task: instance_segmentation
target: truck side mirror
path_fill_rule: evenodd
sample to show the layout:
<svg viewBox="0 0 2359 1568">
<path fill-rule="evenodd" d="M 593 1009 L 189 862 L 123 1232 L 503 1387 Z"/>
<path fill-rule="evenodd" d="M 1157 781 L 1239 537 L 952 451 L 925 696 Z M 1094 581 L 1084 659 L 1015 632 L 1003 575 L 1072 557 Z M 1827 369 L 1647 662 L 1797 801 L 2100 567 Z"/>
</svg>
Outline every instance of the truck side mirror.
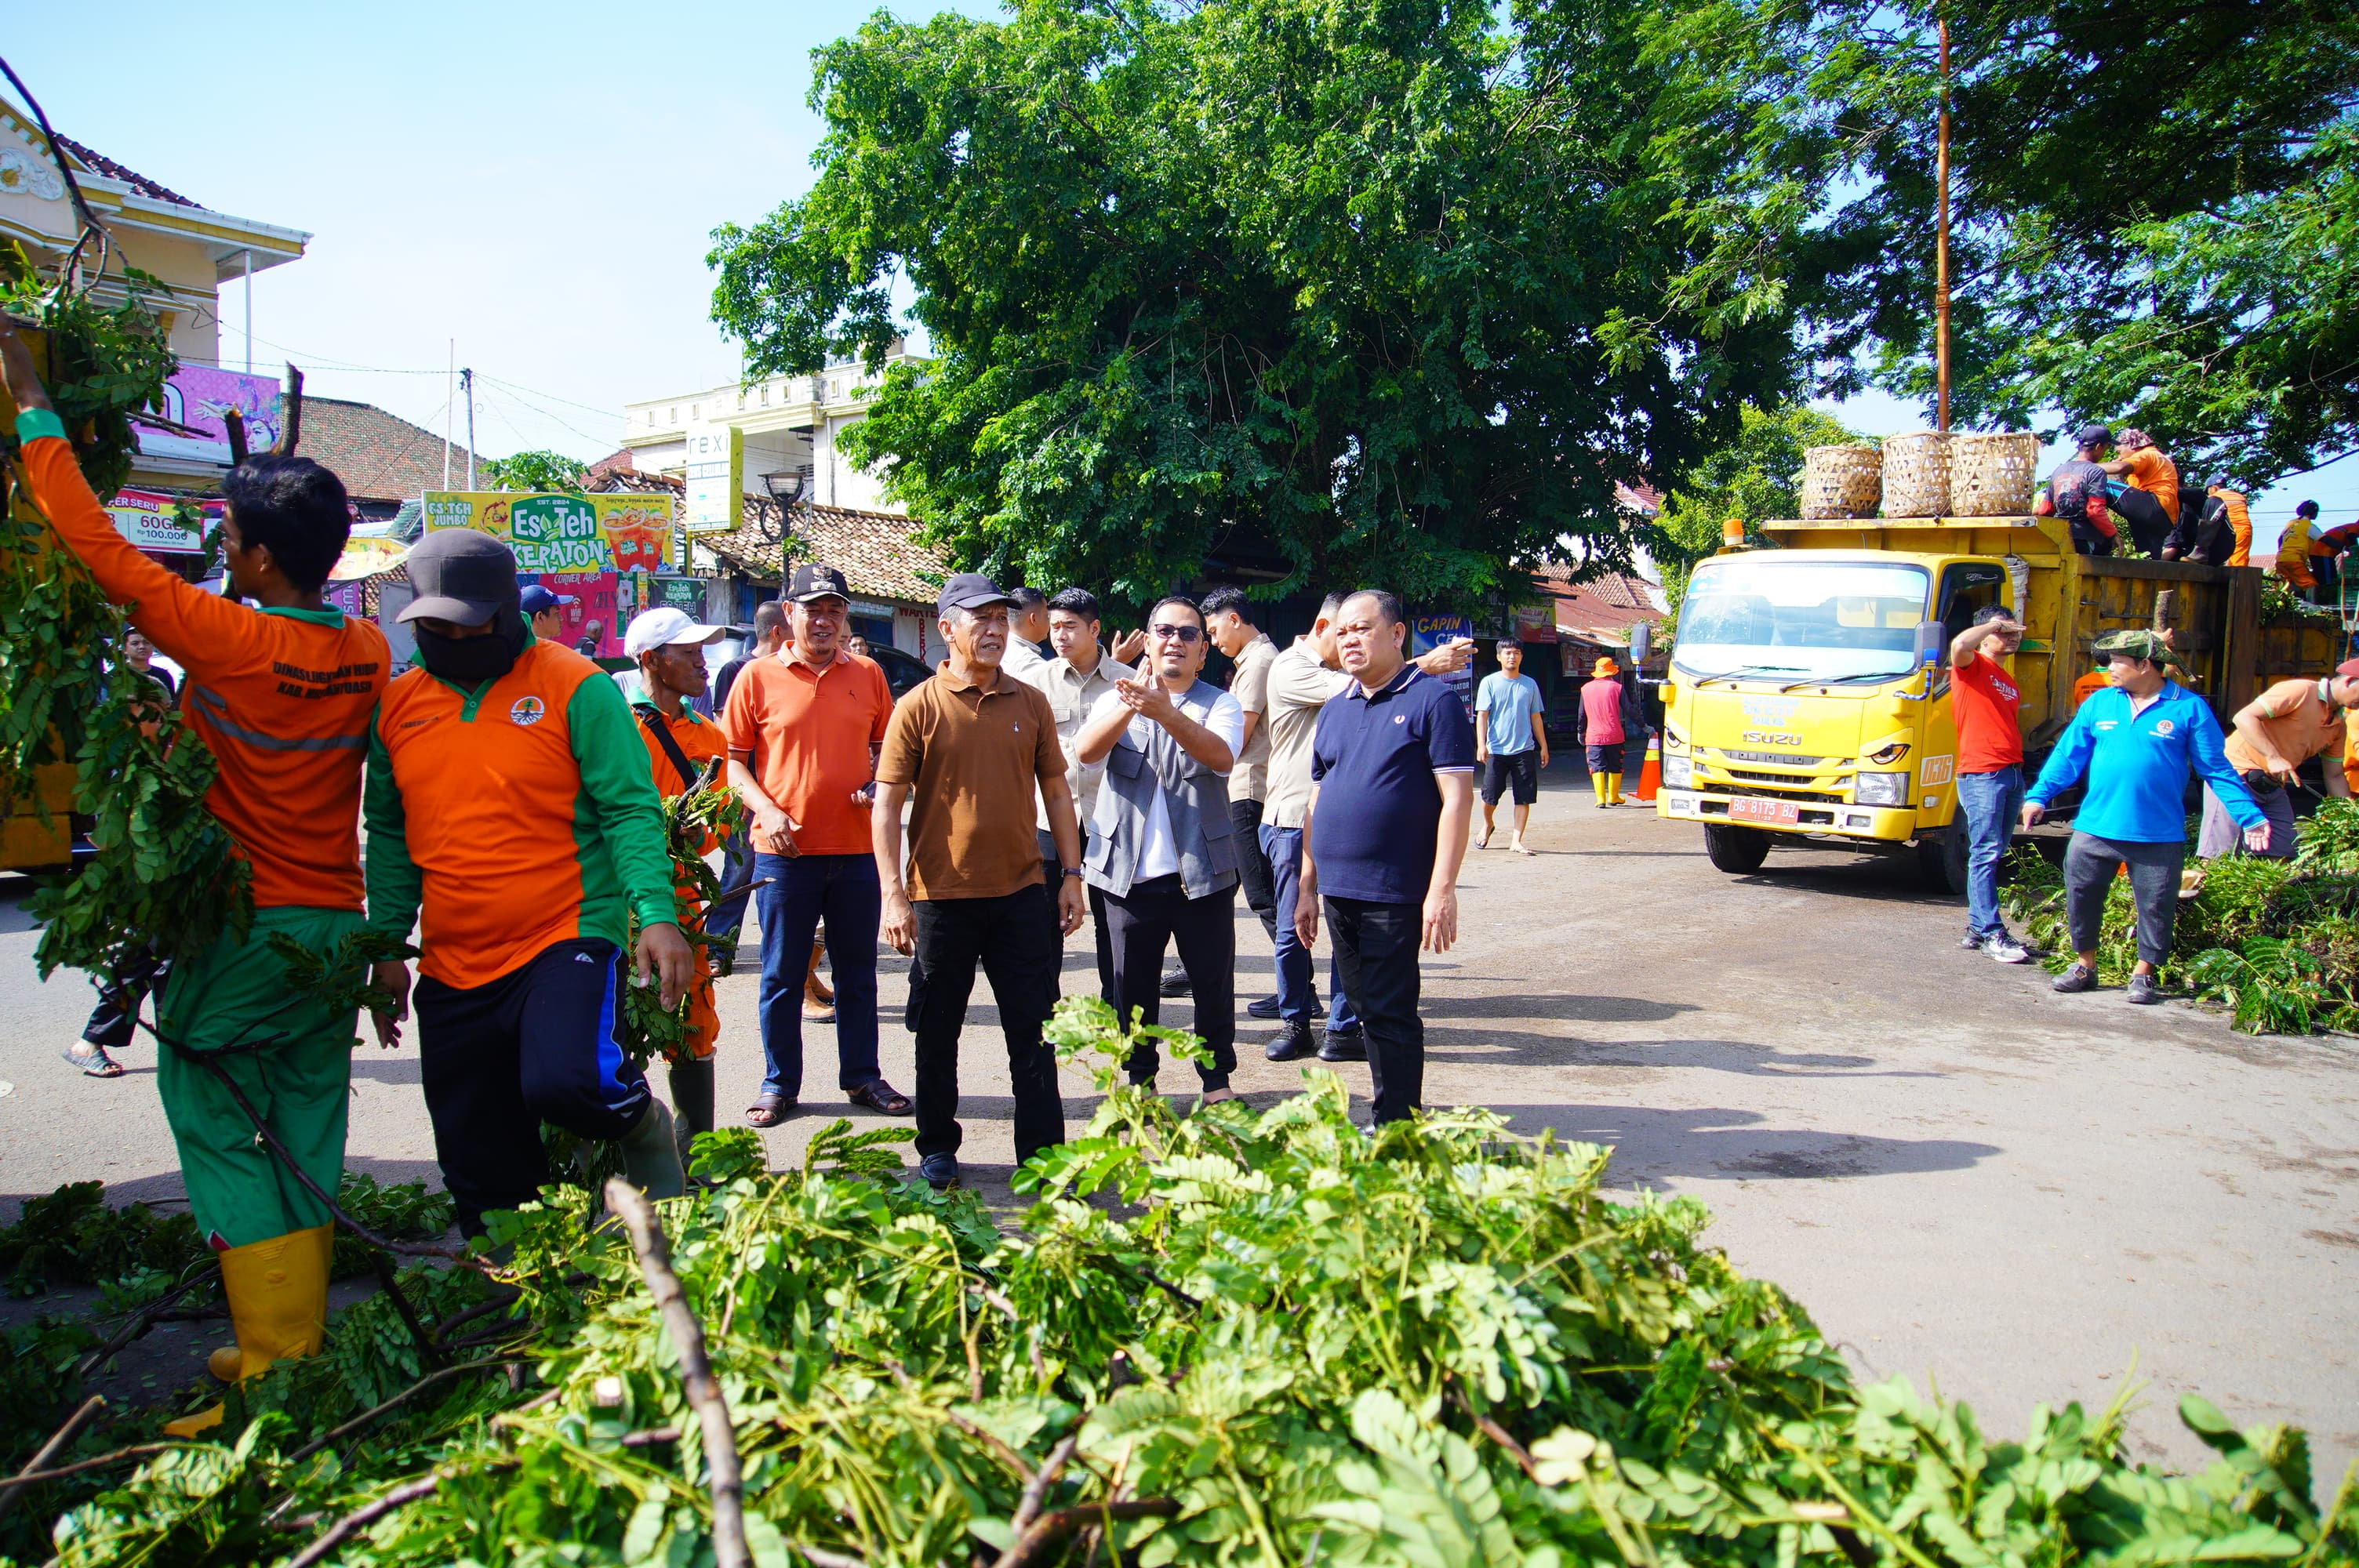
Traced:
<svg viewBox="0 0 2359 1568">
<path fill-rule="evenodd" d="M 1628 653 L 1634 668 L 1642 665 L 1647 658 L 1651 650 L 1651 626 L 1642 622 L 1633 626 L 1629 634 Z"/>
<path fill-rule="evenodd" d="M 1919 666 L 1939 664 L 1948 645 L 1949 636 L 1944 625 L 1940 621 L 1928 620 L 1919 623 L 1916 631 L 1914 642 L 1914 664 Z"/>
</svg>

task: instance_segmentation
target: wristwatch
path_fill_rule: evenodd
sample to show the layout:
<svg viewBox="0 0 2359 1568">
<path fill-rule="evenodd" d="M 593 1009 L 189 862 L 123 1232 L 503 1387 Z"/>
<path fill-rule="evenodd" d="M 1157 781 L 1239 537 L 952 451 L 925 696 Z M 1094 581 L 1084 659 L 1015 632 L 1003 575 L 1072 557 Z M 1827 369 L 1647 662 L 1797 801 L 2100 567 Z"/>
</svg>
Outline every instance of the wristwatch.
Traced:
<svg viewBox="0 0 2359 1568">
<path fill-rule="evenodd" d="M 1082 878 L 1084 874 L 1083 869 L 1068 867 L 1060 867 L 1061 876 Z"/>
</svg>

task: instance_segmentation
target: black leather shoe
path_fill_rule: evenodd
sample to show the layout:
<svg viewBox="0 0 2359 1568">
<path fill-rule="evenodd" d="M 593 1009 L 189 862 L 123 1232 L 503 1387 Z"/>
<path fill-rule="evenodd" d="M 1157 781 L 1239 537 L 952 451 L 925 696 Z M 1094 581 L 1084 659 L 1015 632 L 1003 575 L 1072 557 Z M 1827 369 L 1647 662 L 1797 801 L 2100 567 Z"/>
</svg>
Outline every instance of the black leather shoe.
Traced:
<svg viewBox="0 0 2359 1568">
<path fill-rule="evenodd" d="M 1278 999 L 1275 995 L 1256 1000 L 1247 1004 L 1245 1010 L 1248 1016 L 1260 1020 L 1275 1020 L 1280 1016 L 1280 1006 Z"/>
<path fill-rule="evenodd" d="M 1299 1060 L 1313 1055 L 1315 1052 L 1311 1031 L 1307 1023 L 1290 1022 L 1284 1024 L 1265 1044 L 1265 1056 L 1272 1062 L 1286 1062 Z"/>
<path fill-rule="evenodd" d="M 919 1176 L 937 1191 L 949 1191 L 961 1184 L 961 1171 L 955 1156 L 945 1152 L 923 1156 L 919 1166 Z"/>
<path fill-rule="evenodd" d="M 1164 972 L 1159 984 L 1159 994 L 1167 999 L 1191 995 L 1191 986 L 1184 969 L 1174 968 Z"/>
<path fill-rule="evenodd" d="M 1363 1061 L 1368 1059 L 1364 1029 L 1346 1032 L 1328 1031 L 1318 1051 L 1319 1059 L 1325 1062 Z"/>
</svg>

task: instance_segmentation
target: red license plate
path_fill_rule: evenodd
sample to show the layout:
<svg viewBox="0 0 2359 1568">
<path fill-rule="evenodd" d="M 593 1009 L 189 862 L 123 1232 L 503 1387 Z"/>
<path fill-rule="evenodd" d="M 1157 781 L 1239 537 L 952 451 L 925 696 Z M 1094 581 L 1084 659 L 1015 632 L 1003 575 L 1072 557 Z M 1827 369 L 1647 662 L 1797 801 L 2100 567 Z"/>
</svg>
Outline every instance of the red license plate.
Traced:
<svg viewBox="0 0 2359 1568">
<path fill-rule="evenodd" d="M 1799 824 L 1800 806 L 1799 803 L 1755 797 L 1739 797 L 1731 800 L 1727 815 L 1730 819 L 1781 826 L 1794 826 Z"/>
</svg>

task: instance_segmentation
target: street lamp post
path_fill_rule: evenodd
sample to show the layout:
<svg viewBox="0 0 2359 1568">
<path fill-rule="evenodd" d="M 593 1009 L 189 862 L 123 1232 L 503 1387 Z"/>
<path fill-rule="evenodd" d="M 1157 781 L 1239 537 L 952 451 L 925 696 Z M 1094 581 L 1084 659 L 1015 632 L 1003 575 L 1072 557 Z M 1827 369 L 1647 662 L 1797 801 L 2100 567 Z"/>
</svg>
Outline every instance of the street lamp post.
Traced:
<svg viewBox="0 0 2359 1568">
<path fill-rule="evenodd" d="M 765 487 L 779 511 L 781 585 L 782 589 L 791 577 L 788 554 L 792 546 L 793 535 L 789 521 L 792 509 L 802 498 L 807 484 L 804 470 L 799 470 L 768 473 L 762 476 Z"/>
</svg>

